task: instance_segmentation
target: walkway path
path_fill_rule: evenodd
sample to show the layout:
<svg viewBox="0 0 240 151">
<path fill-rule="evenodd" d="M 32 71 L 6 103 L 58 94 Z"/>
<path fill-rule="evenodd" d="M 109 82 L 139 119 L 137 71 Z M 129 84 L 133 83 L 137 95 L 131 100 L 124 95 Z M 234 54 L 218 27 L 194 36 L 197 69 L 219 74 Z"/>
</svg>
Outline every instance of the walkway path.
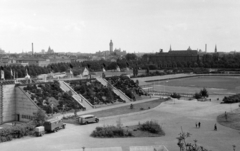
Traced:
<svg viewBox="0 0 240 151">
<path fill-rule="evenodd" d="M 94 112 L 106 110 L 110 109 L 117 108 L 124 106 L 129 106 L 131 104 L 136 104 L 141 103 L 148 102 L 159 99 L 160 98 L 150 98 L 148 99 L 141 100 L 133 102 L 132 102 L 121 104 L 120 104 L 109 106 L 98 108 L 93 109 L 85 111 L 81 111 L 77 113 L 77 115 L 81 115 L 90 114 Z M 64 117 L 62 116 L 66 117 L 75 115 L 73 114 L 75 113 L 65 113 L 64 115 L 60 115 L 59 117 Z"/>
</svg>

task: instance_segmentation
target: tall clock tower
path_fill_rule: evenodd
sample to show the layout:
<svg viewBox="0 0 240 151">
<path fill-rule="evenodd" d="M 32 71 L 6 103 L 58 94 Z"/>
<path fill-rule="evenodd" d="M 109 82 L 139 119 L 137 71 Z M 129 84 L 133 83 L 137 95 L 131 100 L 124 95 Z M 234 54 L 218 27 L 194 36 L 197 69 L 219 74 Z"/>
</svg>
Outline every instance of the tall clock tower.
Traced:
<svg viewBox="0 0 240 151">
<path fill-rule="evenodd" d="M 110 40 L 109 47 L 110 54 L 114 53 L 113 52 L 113 44 L 112 40 Z"/>
</svg>

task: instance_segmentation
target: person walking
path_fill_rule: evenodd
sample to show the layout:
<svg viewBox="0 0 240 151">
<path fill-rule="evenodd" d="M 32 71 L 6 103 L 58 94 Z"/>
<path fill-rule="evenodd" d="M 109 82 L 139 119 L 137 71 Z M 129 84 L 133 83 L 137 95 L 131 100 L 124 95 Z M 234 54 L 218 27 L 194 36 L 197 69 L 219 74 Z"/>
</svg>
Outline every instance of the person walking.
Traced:
<svg viewBox="0 0 240 151">
<path fill-rule="evenodd" d="M 201 125 L 201 124 L 199 121 L 198 126 L 199 129 Z"/>
<path fill-rule="evenodd" d="M 195 125 L 197 129 L 198 127 L 198 123 L 196 121 Z"/>
<path fill-rule="evenodd" d="M 215 124 L 214 126 L 214 130 L 217 131 L 217 125 Z"/>
</svg>

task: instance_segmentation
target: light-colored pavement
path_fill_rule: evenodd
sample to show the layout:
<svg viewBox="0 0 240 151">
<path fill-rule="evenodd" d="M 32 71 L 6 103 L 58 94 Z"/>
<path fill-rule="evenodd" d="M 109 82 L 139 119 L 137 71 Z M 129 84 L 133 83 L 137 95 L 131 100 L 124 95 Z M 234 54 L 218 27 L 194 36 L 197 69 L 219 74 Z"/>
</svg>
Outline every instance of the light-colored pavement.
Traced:
<svg viewBox="0 0 240 151">
<path fill-rule="evenodd" d="M 171 151 L 176 151 L 180 149 L 177 146 L 177 140 L 176 138 L 181 131 L 181 126 L 184 132 L 189 132 L 193 135 L 187 140 L 191 142 L 195 139 L 197 139 L 199 144 L 213 151 L 225 151 L 232 150 L 232 145 L 236 145 L 236 148 L 240 148 L 240 136 L 239 131 L 218 125 L 218 131 L 214 131 L 214 125 L 216 122 L 216 117 L 220 114 L 238 108 L 238 104 L 220 104 L 216 101 L 206 102 L 175 100 L 177 101 L 170 101 L 164 102 L 159 106 L 147 112 L 140 114 L 135 114 L 131 116 L 122 117 L 121 120 L 124 126 L 129 125 L 134 125 L 149 120 L 156 120 L 161 124 L 166 135 L 161 137 L 135 138 L 93 138 L 89 136 L 96 126 L 111 125 L 115 125 L 119 118 L 117 117 L 108 118 L 101 120 L 98 124 L 80 125 L 67 124 L 67 128 L 56 133 L 47 134 L 42 137 L 27 137 L 0 144 L 1 151 L 12 151 L 16 150 L 21 151 L 56 151 L 72 149 L 80 149 L 83 147 L 123 147 L 123 151 L 128 151 L 129 146 L 138 146 L 161 145 L 165 146 Z M 197 129 L 195 127 L 195 122 L 201 122 L 201 128 Z"/>
<path fill-rule="evenodd" d="M 147 99 L 145 99 L 132 102 L 125 103 L 114 105 L 104 107 L 91 109 L 92 110 L 81 111 L 76 114 L 78 115 L 82 115 L 89 114 L 100 111 L 111 109 L 120 107 L 125 106 L 129 106 L 131 104 L 136 104 L 140 103 L 149 102 L 160 98 L 150 98 L 150 97 Z M 65 113 L 64 115 L 60 115 L 60 117 L 64 116 L 65 117 L 71 116 L 75 114 L 72 113 Z"/>
<path fill-rule="evenodd" d="M 178 78 L 189 77 L 199 76 L 196 74 L 172 74 L 168 75 L 154 76 L 147 77 L 143 77 L 133 78 L 131 79 L 135 81 L 138 80 L 140 85 L 142 85 L 151 84 L 148 82 L 145 81 L 163 80 L 172 79 Z"/>
</svg>

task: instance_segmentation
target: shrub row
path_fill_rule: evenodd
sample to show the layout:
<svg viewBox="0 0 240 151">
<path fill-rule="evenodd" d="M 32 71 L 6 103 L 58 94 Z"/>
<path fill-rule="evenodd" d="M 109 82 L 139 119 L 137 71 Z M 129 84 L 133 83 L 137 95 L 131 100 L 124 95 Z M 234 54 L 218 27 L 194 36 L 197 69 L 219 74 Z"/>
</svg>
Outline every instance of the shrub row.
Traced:
<svg viewBox="0 0 240 151">
<path fill-rule="evenodd" d="M 177 93 L 174 93 L 170 95 L 173 99 L 174 98 L 180 99 L 181 97 L 181 95 Z"/>
<path fill-rule="evenodd" d="M 92 132 L 91 136 L 96 137 L 131 137 L 132 135 L 132 133 L 120 127 L 112 126 L 105 126 L 103 127 L 96 127 L 96 129 Z"/>
<path fill-rule="evenodd" d="M 233 95 L 228 97 L 224 97 L 223 100 L 224 103 L 235 103 L 240 102 L 240 94 L 235 94 L 237 95 Z"/>
<path fill-rule="evenodd" d="M 0 129 L 0 142 L 3 142 L 10 141 L 15 138 L 19 138 L 30 135 L 33 135 L 34 131 L 35 125 L 31 124 L 25 124 L 23 125 L 19 125 L 11 127 Z"/>
<path fill-rule="evenodd" d="M 148 132 L 157 134 L 161 133 L 165 134 L 164 133 L 161 127 L 157 122 L 153 121 L 148 121 L 140 125 L 140 129 L 143 131 L 148 131 Z"/>
</svg>

